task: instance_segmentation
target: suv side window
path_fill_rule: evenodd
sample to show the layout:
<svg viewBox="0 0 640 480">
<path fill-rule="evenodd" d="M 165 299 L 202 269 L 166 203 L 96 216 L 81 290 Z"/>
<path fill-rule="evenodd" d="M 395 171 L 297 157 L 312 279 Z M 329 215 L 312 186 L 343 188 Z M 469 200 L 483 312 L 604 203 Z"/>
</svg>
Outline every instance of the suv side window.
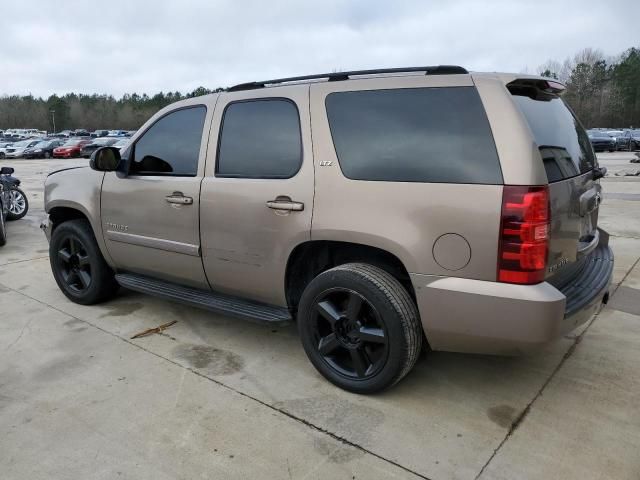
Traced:
<svg viewBox="0 0 640 480">
<path fill-rule="evenodd" d="M 280 179 L 293 177 L 299 171 L 302 161 L 302 144 L 299 114 L 296 105 L 290 100 L 274 98 L 235 102 L 227 105 L 222 119 L 216 170 L 217 177 Z"/>
<path fill-rule="evenodd" d="M 194 176 L 196 175 L 206 113 L 206 106 L 196 106 L 173 111 L 162 117 L 156 122 L 138 139 L 133 148 L 129 171 L 130 174 L 142 175 Z"/>
<path fill-rule="evenodd" d="M 345 177 L 356 180 L 447 183 L 502 184 L 501 169 L 491 130 L 479 94 L 474 87 L 418 88 L 337 92 L 328 95 L 325 102 L 330 129 L 340 166 Z"/>
</svg>

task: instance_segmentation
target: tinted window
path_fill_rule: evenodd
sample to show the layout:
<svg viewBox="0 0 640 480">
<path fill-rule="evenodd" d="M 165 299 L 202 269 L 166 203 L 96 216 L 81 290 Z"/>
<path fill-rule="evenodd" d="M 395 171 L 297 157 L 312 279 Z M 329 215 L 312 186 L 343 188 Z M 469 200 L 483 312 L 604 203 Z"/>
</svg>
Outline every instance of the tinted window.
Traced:
<svg viewBox="0 0 640 480">
<path fill-rule="evenodd" d="M 130 173 L 161 175 L 176 175 L 193 176 L 197 174 L 198 161 L 206 112 L 206 108 L 201 106 L 174 111 L 163 117 L 151 126 L 135 144 L 133 152 L 133 159 L 130 166 Z"/>
<path fill-rule="evenodd" d="M 232 103 L 226 109 L 223 117 L 220 137 L 217 170 L 217 176 L 257 178 L 289 178 L 296 174 L 300 167 L 302 156 L 302 148 L 298 110 L 294 104 L 288 100 L 272 99 Z"/>
<path fill-rule="evenodd" d="M 590 171 L 596 163 L 588 135 L 570 110 L 560 98 L 546 96 L 536 100 L 527 95 L 526 89 L 519 94 L 514 93 L 513 98 L 525 117 L 533 133 L 536 143 L 540 149 L 549 182 L 561 180 Z M 595 136 L 600 136 L 601 132 L 597 132 Z M 572 163 L 570 167 L 568 161 Z"/>
<path fill-rule="evenodd" d="M 477 91 L 473 86 L 341 92 L 331 93 L 326 100 L 327 114 L 336 151 L 343 173 L 350 179 L 413 182 L 472 183 L 498 184 L 502 182 L 500 167 L 491 131 Z"/>
</svg>

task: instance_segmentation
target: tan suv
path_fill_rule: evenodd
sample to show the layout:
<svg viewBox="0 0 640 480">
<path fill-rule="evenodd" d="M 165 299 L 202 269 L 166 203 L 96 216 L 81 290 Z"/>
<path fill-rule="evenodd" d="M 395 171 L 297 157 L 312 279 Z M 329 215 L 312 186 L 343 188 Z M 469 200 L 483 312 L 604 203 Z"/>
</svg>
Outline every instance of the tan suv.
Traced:
<svg viewBox="0 0 640 480">
<path fill-rule="evenodd" d="M 230 315 L 269 323 L 296 320 L 305 351 L 318 371 L 337 386 L 359 393 L 375 392 L 396 383 L 411 370 L 425 342 L 433 350 L 514 355 L 534 349 L 587 321 L 606 298 L 614 262 L 606 233 L 596 227 L 604 169 L 599 168 L 586 132 L 560 97 L 564 86 L 549 79 L 516 74 L 470 73 L 455 65 L 336 73 L 241 84 L 216 94 L 180 101 L 155 114 L 120 152 L 110 146 L 94 152 L 89 168 L 65 169 L 47 177 L 45 195 L 52 271 L 60 288 L 74 303 L 91 304 L 111 298 L 120 286 Z"/>
</svg>

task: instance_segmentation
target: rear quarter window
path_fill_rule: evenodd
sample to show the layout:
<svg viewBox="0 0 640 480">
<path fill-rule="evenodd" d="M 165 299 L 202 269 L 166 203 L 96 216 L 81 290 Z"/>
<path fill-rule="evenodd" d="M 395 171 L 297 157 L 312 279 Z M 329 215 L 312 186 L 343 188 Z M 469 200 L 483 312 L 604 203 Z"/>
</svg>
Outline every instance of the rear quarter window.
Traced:
<svg viewBox="0 0 640 480">
<path fill-rule="evenodd" d="M 356 180 L 447 183 L 502 184 L 502 174 L 491 130 L 477 90 L 473 87 L 438 87 L 340 92 L 330 93 L 325 101 L 330 130 L 341 169 L 345 177 Z"/>
</svg>

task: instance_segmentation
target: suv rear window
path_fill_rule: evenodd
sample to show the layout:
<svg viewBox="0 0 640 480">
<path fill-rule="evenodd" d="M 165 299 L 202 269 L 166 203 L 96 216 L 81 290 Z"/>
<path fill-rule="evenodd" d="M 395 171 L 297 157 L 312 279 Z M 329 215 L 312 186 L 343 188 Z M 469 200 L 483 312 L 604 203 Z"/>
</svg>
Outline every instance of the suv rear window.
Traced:
<svg viewBox="0 0 640 480">
<path fill-rule="evenodd" d="M 572 112 L 560 97 L 553 95 L 535 95 L 531 89 L 524 88 L 520 89 L 511 88 L 513 98 L 529 124 L 541 154 L 548 180 L 551 183 L 573 177 L 587 172 L 593 169 L 597 163 L 587 134 Z"/>
<path fill-rule="evenodd" d="M 336 152 L 343 174 L 350 179 L 381 181 L 450 183 L 502 184 L 502 174 L 492 134 L 479 96 L 475 87 L 439 87 L 339 92 L 329 94 L 326 99 L 327 115 Z"/>
</svg>

